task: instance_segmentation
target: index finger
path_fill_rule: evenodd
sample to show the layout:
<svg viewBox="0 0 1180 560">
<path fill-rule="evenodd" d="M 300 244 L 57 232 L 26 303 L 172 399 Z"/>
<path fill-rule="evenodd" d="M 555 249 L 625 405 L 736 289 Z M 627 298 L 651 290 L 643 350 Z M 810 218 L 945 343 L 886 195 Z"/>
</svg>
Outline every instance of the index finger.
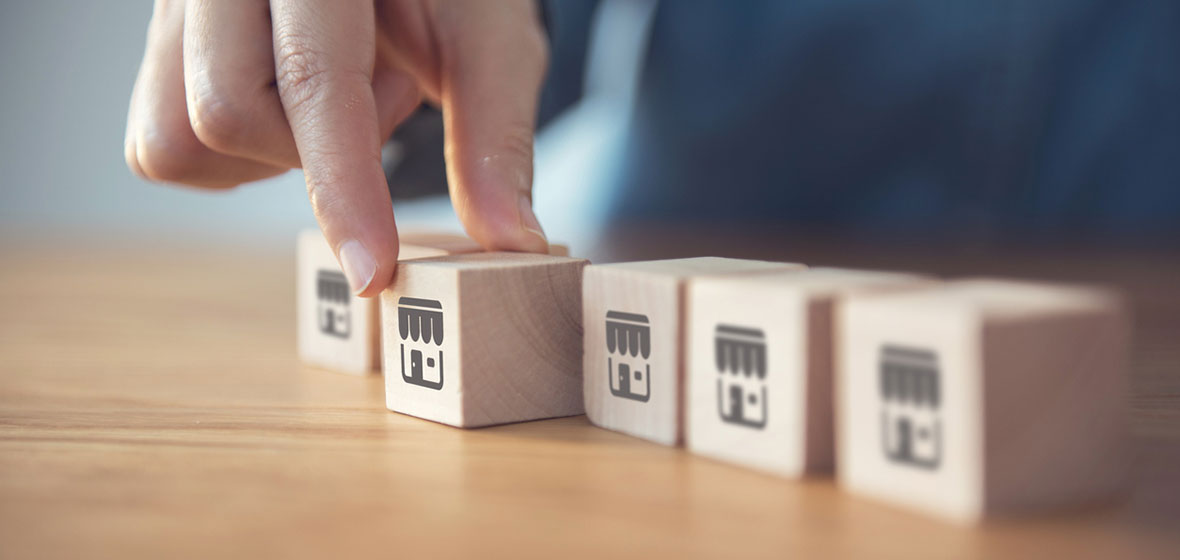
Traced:
<svg viewBox="0 0 1180 560">
<path fill-rule="evenodd" d="M 371 83 L 375 53 L 375 20 L 372 0 L 338 0 L 331 2 L 310 2 L 295 0 L 273 0 L 271 4 L 275 60 L 278 91 L 298 149 L 313 210 L 327 240 L 334 249 L 354 292 L 363 296 L 375 296 L 391 282 L 398 253 L 397 235 L 388 188 L 380 159 L 381 137 Z"/>
</svg>

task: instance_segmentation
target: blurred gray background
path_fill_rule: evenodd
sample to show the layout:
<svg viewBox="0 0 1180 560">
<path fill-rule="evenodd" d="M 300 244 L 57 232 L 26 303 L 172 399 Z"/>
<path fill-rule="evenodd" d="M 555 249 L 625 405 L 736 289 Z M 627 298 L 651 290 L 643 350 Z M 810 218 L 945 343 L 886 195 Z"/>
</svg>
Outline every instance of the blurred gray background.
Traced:
<svg viewBox="0 0 1180 560">
<path fill-rule="evenodd" d="M 0 21 L 0 125 L 3 129 L 0 163 L 4 179 L 0 201 L 0 220 L 6 239 L 24 236 L 49 237 L 103 234 L 113 237 L 183 238 L 216 242 L 286 243 L 300 227 L 314 224 L 299 173 L 291 173 L 269 181 L 223 193 L 209 193 L 178 187 L 151 185 L 136 178 L 124 164 L 122 150 L 128 100 L 142 53 L 152 2 L 141 0 L 112 0 L 101 2 L 46 1 L 5 3 Z"/>
</svg>

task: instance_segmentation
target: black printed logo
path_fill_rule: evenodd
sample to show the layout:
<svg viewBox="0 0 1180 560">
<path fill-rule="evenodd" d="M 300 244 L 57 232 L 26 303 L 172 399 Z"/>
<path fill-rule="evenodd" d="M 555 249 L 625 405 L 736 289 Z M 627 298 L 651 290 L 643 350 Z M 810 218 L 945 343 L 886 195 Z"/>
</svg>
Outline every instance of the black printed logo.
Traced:
<svg viewBox="0 0 1180 560">
<path fill-rule="evenodd" d="M 719 377 L 717 381 L 717 398 L 719 415 L 724 422 L 759 429 L 765 428 L 768 416 L 766 379 L 767 355 L 764 333 L 758 329 L 719 324 L 715 330 L 715 359 Z"/>
<path fill-rule="evenodd" d="M 443 316 L 441 303 L 435 300 L 401 297 L 398 302 L 398 325 L 401 342 L 401 372 L 403 380 L 407 383 L 435 390 L 441 390 L 444 382 L 443 355 L 441 347 L 443 340 Z M 407 347 L 409 347 L 409 361 L 407 364 Z"/>
<path fill-rule="evenodd" d="M 646 363 L 650 356 L 651 344 L 651 335 L 647 317 L 643 315 L 614 311 L 608 311 L 606 315 L 606 342 L 608 353 L 608 378 L 611 394 L 618 397 L 646 403 L 651 395 L 650 364 Z M 614 366 L 617 359 L 617 370 Z"/>
<path fill-rule="evenodd" d="M 879 377 L 882 402 L 882 441 L 885 454 L 892 462 L 933 470 L 937 469 L 941 460 L 942 450 L 940 413 L 940 379 L 936 354 L 927 350 L 886 345 L 881 349 Z"/>
<path fill-rule="evenodd" d="M 346 339 L 351 335 L 351 317 L 349 308 L 351 297 L 349 286 L 345 277 L 341 272 L 332 270 L 320 270 L 317 274 L 316 282 L 317 304 L 317 320 L 320 331 L 324 334 Z"/>
</svg>

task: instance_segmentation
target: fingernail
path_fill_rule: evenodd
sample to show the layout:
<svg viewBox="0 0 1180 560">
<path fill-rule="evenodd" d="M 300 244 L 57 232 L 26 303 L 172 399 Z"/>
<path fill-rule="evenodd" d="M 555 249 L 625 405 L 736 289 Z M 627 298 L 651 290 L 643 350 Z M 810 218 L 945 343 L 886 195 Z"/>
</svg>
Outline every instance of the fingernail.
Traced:
<svg viewBox="0 0 1180 560">
<path fill-rule="evenodd" d="M 348 240 L 339 247 L 339 256 L 344 273 L 354 294 L 359 294 L 369 286 L 376 272 L 376 262 L 372 256 L 358 240 Z"/>
<path fill-rule="evenodd" d="M 521 227 L 526 231 L 537 236 L 548 246 L 548 241 L 532 208 L 532 203 L 530 199 L 527 195 L 522 194 L 518 199 Z"/>
</svg>

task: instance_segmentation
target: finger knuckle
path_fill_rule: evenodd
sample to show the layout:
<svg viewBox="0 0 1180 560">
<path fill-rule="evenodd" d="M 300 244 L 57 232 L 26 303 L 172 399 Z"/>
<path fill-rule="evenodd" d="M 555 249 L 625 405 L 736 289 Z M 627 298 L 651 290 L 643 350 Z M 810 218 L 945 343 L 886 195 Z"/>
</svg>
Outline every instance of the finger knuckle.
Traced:
<svg viewBox="0 0 1180 560">
<path fill-rule="evenodd" d="M 276 81 L 280 95 L 288 111 L 299 111 L 303 107 L 313 103 L 327 92 L 327 87 L 330 82 L 337 80 L 363 76 L 363 71 L 349 69 L 333 63 L 329 56 L 313 47 L 310 41 L 303 34 L 279 28 L 276 32 L 275 48 L 276 66 Z"/>
<path fill-rule="evenodd" d="M 194 94 L 189 110 L 189 117 L 192 130 L 201 143 L 215 151 L 232 153 L 243 149 L 247 133 L 251 127 L 251 114 L 243 101 L 246 97 L 244 92 L 229 92 L 203 88 L 200 92 Z"/>
<path fill-rule="evenodd" d="M 277 83 L 280 94 L 288 102 L 301 103 L 305 102 L 312 97 L 319 88 L 328 71 L 320 56 L 291 47 L 280 50 L 276 57 Z"/>
<path fill-rule="evenodd" d="M 201 146 L 195 139 L 181 131 L 175 125 L 166 127 L 156 127 L 140 135 L 136 151 L 136 164 L 139 168 L 142 176 L 148 180 L 158 182 L 183 183 L 192 181 L 198 174 L 200 168 L 199 153 Z"/>
</svg>

